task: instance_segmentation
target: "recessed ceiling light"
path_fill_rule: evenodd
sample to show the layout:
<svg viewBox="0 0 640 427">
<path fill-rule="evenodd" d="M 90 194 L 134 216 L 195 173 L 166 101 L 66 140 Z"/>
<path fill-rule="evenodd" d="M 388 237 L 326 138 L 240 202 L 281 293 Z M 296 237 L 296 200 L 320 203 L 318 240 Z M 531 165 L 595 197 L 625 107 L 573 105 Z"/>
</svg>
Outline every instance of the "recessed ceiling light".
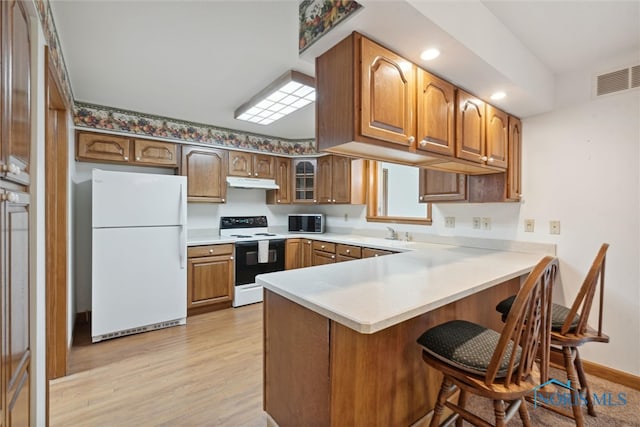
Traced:
<svg viewBox="0 0 640 427">
<path fill-rule="evenodd" d="M 506 93 L 502 91 L 500 91 L 492 94 L 490 97 L 493 100 L 498 100 L 502 99 L 506 97 Z"/>
<path fill-rule="evenodd" d="M 440 51 L 438 49 L 434 48 L 430 48 L 422 52 L 420 56 L 422 60 L 432 60 L 436 58 L 440 55 Z"/>
</svg>

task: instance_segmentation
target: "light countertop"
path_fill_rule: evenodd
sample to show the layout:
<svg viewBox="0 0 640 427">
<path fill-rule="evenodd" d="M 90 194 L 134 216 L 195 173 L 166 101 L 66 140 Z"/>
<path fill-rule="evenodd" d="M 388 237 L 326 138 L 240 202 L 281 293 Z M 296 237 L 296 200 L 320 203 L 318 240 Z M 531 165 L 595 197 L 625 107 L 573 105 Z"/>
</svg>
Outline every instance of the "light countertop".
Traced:
<svg viewBox="0 0 640 427">
<path fill-rule="evenodd" d="M 256 283 L 299 304 L 361 333 L 371 334 L 505 281 L 529 273 L 543 256 L 542 254 L 501 251 L 419 242 L 400 242 L 388 241 L 389 246 L 384 246 L 384 239 L 362 238 L 367 242 L 354 240 L 360 236 L 341 236 L 345 243 L 396 250 L 404 250 L 408 252 L 384 256 L 260 275 L 256 277 Z M 318 240 L 334 241 L 331 235 L 308 237 Z M 493 301 L 487 307 L 493 309 Z"/>
</svg>

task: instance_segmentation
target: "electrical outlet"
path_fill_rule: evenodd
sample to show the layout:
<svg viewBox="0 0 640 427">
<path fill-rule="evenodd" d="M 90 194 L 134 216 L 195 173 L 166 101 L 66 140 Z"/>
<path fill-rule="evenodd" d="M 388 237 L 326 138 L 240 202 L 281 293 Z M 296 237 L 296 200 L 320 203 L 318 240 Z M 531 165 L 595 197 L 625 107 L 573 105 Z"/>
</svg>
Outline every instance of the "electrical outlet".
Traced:
<svg viewBox="0 0 640 427">
<path fill-rule="evenodd" d="M 475 229 L 480 229 L 481 227 L 481 218 L 479 217 L 473 217 L 472 220 L 472 228 Z"/>
<path fill-rule="evenodd" d="M 491 218 L 489 217 L 483 217 L 481 221 L 482 221 L 482 229 L 485 230 L 490 230 L 491 228 Z"/>
<path fill-rule="evenodd" d="M 524 231 L 527 232 L 534 232 L 535 222 L 535 220 L 533 219 L 525 219 L 524 222 Z"/>
<path fill-rule="evenodd" d="M 549 222 L 550 228 L 550 234 L 560 235 L 560 221 L 554 220 L 553 220 Z"/>
<path fill-rule="evenodd" d="M 445 217 L 445 227 L 448 228 L 455 228 L 455 217 Z"/>
</svg>

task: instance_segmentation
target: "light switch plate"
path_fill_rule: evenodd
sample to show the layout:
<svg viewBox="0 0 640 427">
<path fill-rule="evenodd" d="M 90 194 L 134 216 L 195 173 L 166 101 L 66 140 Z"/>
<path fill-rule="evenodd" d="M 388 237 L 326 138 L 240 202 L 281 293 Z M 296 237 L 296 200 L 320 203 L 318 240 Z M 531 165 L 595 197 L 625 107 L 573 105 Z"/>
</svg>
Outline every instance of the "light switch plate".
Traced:
<svg viewBox="0 0 640 427">
<path fill-rule="evenodd" d="M 524 231 L 527 232 L 534 232 L 535 224 L 535 220 L 533 219 L 525 219 L 524 222 Z"/>
<path fill-rule="evenodd" d="M 550 228 L 550 234 L 560 235 L 560 221 L 554 220 L 553 220 L 549 222 Z"/>
<path fill-rule="evenodd" d="M 475 229 L 480 229 L 481 227 L 481 218 L 479 217 L 473 217 L 472 220 L 472 228 Z"/>
<path fill-rule="evenodd" d="M 489 217 L 483 217 L 482 220 L 482 229 L 485 230 L 490 230 L 491 228 L 491 218 Z"/>
</svg>

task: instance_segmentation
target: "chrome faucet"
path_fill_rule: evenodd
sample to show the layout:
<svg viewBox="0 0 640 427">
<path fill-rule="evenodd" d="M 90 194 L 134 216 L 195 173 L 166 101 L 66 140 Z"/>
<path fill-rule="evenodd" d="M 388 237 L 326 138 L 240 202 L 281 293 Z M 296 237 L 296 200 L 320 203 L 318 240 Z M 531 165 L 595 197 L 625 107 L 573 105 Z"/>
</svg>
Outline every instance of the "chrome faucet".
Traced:
<svg viewBox="0 0 640 427">
<path fill-rule="evenodd" d="M 391 240 L 397 240 L 397 234 L 396 230 L 395 230 L 391 227 L 389 227 L 387 226 L 388 231 L 389 229 L 390 235 L 389 237 L 386 237 L 386 239 Z"/>
</svg>

